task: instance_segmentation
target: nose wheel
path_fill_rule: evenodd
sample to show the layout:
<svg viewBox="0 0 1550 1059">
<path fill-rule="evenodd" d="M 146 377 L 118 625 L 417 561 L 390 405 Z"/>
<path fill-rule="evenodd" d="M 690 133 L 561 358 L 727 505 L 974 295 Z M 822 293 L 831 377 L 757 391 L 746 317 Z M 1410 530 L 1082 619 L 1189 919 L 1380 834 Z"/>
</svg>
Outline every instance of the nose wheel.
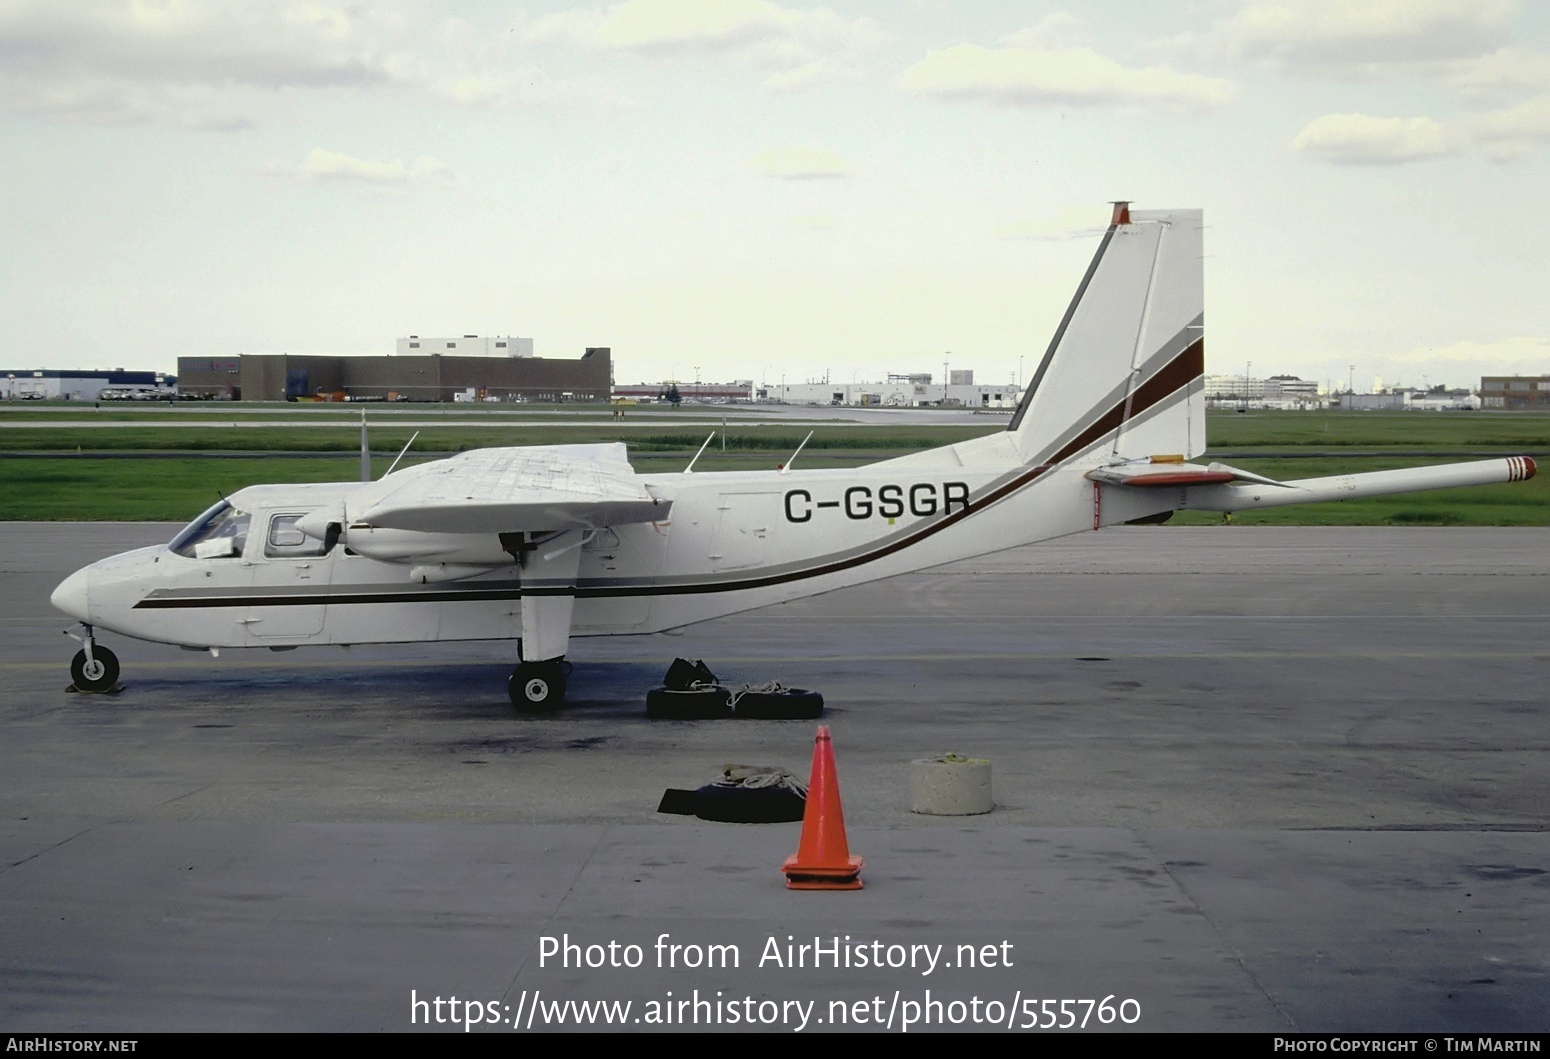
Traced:
<svg viewBox="0 0 1550 1059">
<path fill-rule="evenodd" d="M 514 669 L 508 681 L 508 689 L 511 700 L 518 708 L 533 711 L 548 711 L 560 708 L 564 700 L 569 664 L 558 659 L 542 662 L 523 662 Z"/>
<path fill-rule="evenodd" d="M 94 692 L 104 692 L 109 690 L 117 683 L 120 672 L 119 662 L 114 653 L 101 645 L 92 644 L 89 648 L 77 652 L 71 663 L 71 674 L 74 685 L 79 691 Z"/>
</svg>

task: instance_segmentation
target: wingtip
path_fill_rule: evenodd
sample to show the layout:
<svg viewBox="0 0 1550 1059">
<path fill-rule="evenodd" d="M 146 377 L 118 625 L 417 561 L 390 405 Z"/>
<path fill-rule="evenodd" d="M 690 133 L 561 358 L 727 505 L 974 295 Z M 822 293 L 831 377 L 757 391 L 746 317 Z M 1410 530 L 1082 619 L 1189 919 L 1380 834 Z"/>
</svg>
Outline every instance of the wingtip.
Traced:
<svg viewBox="0 0 1550 1059">
<path fill-rule="evenodd" d="M 1113 210 L 1111 218 L 1111 226 L 1127 225 L 1131 223 L 1130 212 L 1130 202 L 1125 200 L 1117 200 L 1112 202 Z"/>
<path fill-rule="evenodd" d="M 1523 480 L 1532 479 L 1537 472 L 1537 467 L 1536 463 L 1532 457 L 1523 456 L 1524 468 Z"/>
</svg>

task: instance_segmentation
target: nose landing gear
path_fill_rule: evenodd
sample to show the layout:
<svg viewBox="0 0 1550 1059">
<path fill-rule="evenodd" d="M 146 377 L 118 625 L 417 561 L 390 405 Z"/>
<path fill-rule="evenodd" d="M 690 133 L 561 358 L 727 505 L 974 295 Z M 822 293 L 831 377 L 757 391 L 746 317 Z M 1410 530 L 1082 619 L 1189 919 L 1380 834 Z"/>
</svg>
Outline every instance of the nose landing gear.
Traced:
<svg viewBox="0 0 1550 1059">
<path fill-rule="evenodd" d="M 78 691 L 98 693 L 110 691 L 117 683 L 120 672 L 119 660 L 111 650 L 95 643 L 92 626 L 83 624 L 84 636 L 66 633 L 83 643 L 83 647 L 72 659 L 70 669 L 74 687 Z"/>
</svg>

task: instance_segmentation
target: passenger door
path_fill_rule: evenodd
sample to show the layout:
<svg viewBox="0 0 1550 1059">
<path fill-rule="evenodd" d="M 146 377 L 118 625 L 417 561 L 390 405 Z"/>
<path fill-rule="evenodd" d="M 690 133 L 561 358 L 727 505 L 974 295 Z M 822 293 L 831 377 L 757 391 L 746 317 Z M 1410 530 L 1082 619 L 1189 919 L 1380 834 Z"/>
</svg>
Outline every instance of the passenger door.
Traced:
<svg viewBox="0 0 1550 1059">
<path fill-rule="evenodd" d="M 308 511 L 295 509 L 263 513 L 259 522 L 260 536 L 248 545 L 248 560 L 251 571 L 252 601 L 244 620 L 255 645 L 281 646 L 285 643 L 307 643 L 323 631 L 330 580 L 330 557 L 325 554 L 324 543 L 306 535 L 295 525 Z"/>
</svg>

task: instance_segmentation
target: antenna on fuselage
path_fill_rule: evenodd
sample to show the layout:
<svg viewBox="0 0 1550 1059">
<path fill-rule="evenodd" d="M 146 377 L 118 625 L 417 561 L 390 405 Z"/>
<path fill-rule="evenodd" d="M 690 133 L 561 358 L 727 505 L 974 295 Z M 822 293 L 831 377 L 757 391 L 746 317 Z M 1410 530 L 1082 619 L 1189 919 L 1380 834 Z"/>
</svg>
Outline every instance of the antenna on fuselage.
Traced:
<svg viewBox="0 0 1550 1059">
<path fill-rule="evenodd" d="M 371 457 L 368 440 L 366 408 L 361 408 L 360 437 L 360 450 L 361 482 L 371 482 Z"/>
<path fill-rule="evenodd" d="M 785 474 L 790 468 L 792 464 L 813 435 L 814 431 L 809 431 L 808 435 L 802 441 L 789 459 L 779 469 L 779 473 Z"/>
<path fill-rule="evenodd" d="M 682 473 L 686 474 L 690 474 L 695 463 L 715 437 L 714 430 L 707 438 L 689 464 Z"/>
<path fill-rule="evenodd" d="M 411 437 L 385 473 L 384 477 L 390 475 L 418 436 L 419 431 L 416 431 Z"/>
</svg>

